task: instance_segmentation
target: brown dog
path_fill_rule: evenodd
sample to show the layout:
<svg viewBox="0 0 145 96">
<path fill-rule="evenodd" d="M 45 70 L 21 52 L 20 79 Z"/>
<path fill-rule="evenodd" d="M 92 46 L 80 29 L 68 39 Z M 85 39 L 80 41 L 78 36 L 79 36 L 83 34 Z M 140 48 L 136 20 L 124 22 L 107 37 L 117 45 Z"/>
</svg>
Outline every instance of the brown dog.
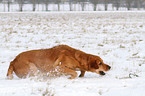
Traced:
<svg viewBox="0 0 145 96">
<path fill-rule="evenodd" d="M 76 70 L 80 70 L 81 72 L 80 77 L 83 77 L 85 73 L 85 71 L 88 71 L 97 73 L 101 75 L 105 75 L 106 74 L 102 71 L 108 71 L 111 67 L 108 65 L 104 64 L 102 59 L 98 56 L 87 54 L 81 51 L 70 47 L 66 45 L 61 45 L 48 49 L 32 50 L 30 51 L 24 52 L 18 55 L 10 64 L 7 75 L 9 79 L 12 79 L 13 77 L 13 70 L 19 78 L 24 78 L 29 75 L 30 76 L 34 76 L 38 74 L 39 72 L 49 74 L 54 74 L 59 73 L 67 75 L 71 75 L 70 79 L 73 79 L 78 76 Z"/>
</svg>

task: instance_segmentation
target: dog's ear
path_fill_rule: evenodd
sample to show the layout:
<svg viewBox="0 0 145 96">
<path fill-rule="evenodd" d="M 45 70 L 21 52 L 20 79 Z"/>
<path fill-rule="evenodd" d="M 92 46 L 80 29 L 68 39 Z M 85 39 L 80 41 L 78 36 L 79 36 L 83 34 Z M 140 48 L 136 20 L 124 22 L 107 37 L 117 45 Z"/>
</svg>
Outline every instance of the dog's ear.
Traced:
<svg viewBox="0 0 145 96">
<path fill-rule="evenodd" d="M 98 62 L 99 64 L 99 60 L 94 59 L 96 58 L 91 58 L 88 63 L 89 63 L 89 68 L 99 69 Z"/>
<path fill-rule="evenodd" d="M 97 60 L 95 61 L 97 65 L 100 65 L 101 63 L 101 61 L 99 60 Z"/>
</svg>

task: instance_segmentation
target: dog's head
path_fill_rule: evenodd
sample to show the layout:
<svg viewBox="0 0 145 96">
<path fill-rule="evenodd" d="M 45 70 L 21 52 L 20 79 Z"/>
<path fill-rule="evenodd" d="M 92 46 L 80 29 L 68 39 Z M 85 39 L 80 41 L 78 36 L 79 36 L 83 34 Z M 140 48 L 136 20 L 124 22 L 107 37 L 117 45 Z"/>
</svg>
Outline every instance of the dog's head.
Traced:
<svg viewBox="0 0 145 96">
<path fill-rule="evenodd" d="M 102 59 L 98 56 L 94 56 L 96 57 L 91 58 L 88 63 L 89 65 L 89 71 L 97 73 L 101 75 L 105 75 L 106 74 L 102 71 L 107 71 L 111 69 L 111 67 L 109 65 L 105 64 L 104 63 Z"/>
</svg>

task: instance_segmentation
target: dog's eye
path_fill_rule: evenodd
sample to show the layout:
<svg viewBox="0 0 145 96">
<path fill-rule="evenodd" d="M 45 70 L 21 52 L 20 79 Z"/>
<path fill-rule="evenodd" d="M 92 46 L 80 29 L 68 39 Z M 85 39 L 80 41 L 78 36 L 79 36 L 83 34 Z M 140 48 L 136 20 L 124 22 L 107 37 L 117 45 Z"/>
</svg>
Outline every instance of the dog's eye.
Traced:
<svg viewBox="0 0 145 96">
<path fill-rule="evenodd" d="M 98 64 L 101 65 L 102 65 L 102 63 Z"/>
</svg>

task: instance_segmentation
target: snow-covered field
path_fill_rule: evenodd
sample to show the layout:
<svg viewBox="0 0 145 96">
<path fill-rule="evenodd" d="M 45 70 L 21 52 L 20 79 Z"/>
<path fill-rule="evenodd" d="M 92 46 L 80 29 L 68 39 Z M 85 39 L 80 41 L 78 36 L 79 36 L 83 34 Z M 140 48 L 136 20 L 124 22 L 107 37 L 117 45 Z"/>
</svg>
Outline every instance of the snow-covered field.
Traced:
<svg viewBox="0 0 145 96">
<path fill-rule="evenodd" d="M 145 28 L 145 12 L 84 12 L 80 13 L 72 12 L 66 13 L 62 12 L 58 13 L 51 12 L 53 13 L 0 13 L 0 92 L 1 96 L 144 96 L 145 92 Z M 66 44 L 83 51 L 89 53 L 100 56 L 104 61 L 106 63 L 113 67 L 112 68 L 105 76 L 100 76 L 94 73 L 87 72 L 83 78 L 77 78 L 73 80 L 67 79 L 67 77 L 65 76 L 54 78 L 35 78 L 19 79 L 15 74 L 13 80 L 7 80 L 6 77 L 7 70 L 9 66 L 9 62 L 13 60 L 18 53 L 32 49 L 49 48 L 60 44 Z"/>
</svg>

